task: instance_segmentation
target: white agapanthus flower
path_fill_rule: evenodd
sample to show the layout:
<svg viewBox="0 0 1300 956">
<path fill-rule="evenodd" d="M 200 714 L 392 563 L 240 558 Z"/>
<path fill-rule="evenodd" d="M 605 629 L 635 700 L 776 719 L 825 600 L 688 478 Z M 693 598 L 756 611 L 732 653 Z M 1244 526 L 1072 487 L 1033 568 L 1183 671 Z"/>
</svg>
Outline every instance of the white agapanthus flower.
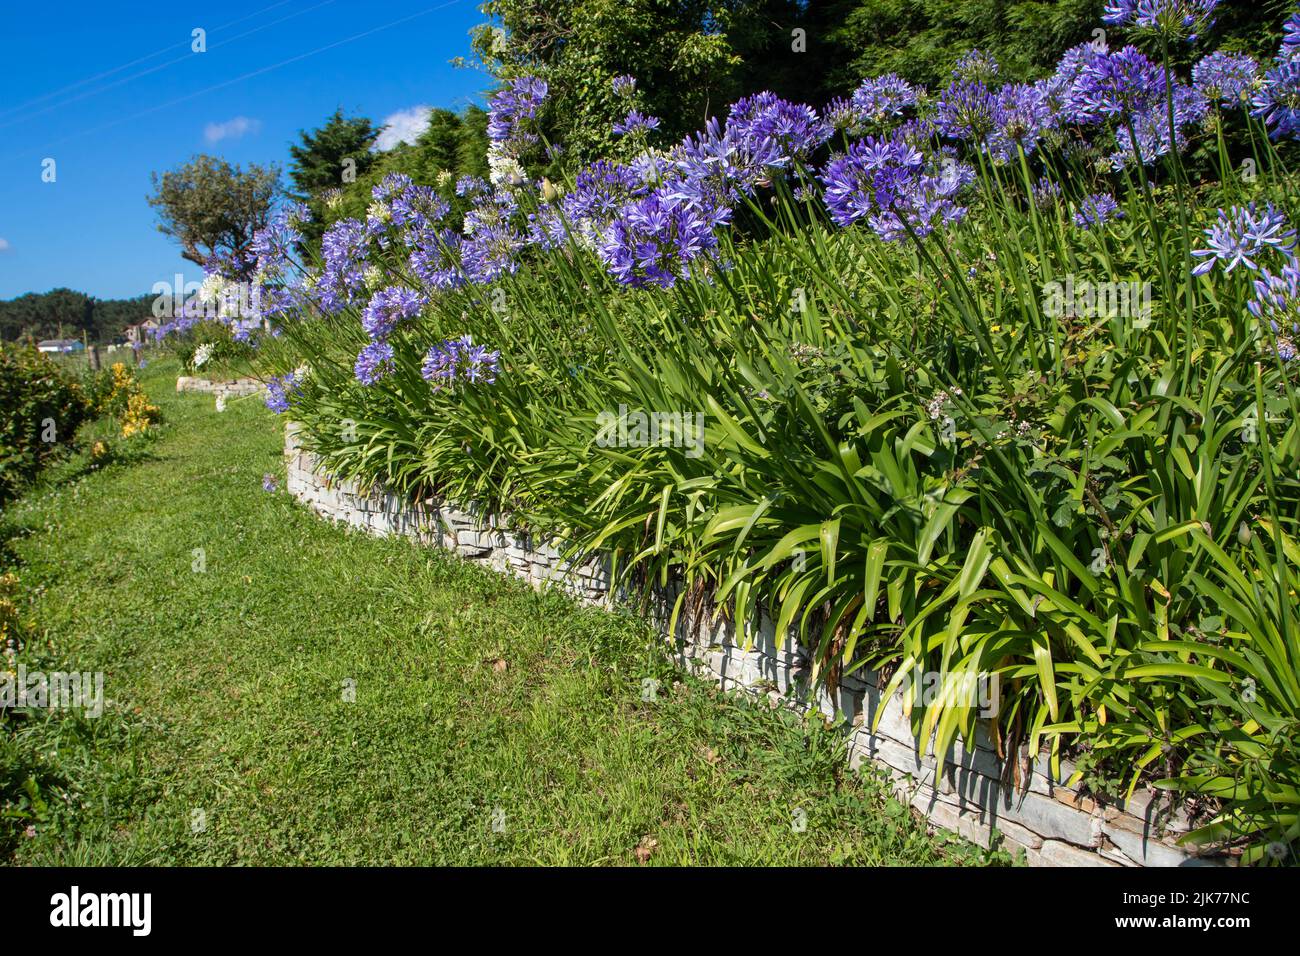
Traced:
<svg viewBox="0 0 1300 956">
<path fill-rule="evenodd" d="M 198 346 L 193 355 L 192 364 L 195 369 L 201 368 L 204 365 L 211 359 L 213 352 L 213 345 L 205 343 Z"/>
<path fill-rule="evenodd" d="M 517 186 L 523 183 L 527 177 L 519 161 L 512 156 L 498 152 L 492 151 L 488 154 L 489 178 L 492 184 L 498 188 L 506 186 Z"/>
<path fill-rule="evenodd" d="M 201 304 L 217 304 L 224 295 L 226 287 L 226 280 L 220 275 L 216 273 L 207 273 L 196 293 L 196 297 Z"/>
</svg>

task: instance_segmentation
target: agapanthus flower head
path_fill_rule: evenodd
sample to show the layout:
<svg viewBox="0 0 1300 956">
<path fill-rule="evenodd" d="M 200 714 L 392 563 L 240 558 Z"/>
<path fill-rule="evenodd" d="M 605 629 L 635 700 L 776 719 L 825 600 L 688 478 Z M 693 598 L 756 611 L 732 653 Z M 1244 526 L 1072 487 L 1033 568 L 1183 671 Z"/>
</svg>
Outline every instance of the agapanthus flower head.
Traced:
<svg viewBox="0 0 1300 956">
<path fill-rule="evenodd" d="M 982 142 L 997 126 L 998 97 L 984 82 L 976 80 L 955 80 L 939 97 L 934 118 L 935 127 L 942 135 L 956 139 L 971 142 Z"/>
<path fill-rule="evenodd" d="M 1284 362 L 1290 362 L 1297 357 L 1296 339 L 1300 339 L 1300 267 L 1292 260 L 1276 274 L 1262 269 L 1261 277 L 1254 282 L 1254 295 L 1247 305 L 1249 312 L 1261 321 L 1261 334 L 1265 340 L 1275 343 L 1277 357 Z"/>
<path fill-rule="evenodd" d="M 456 195 L 463 197 L 471 197 L 489 191 L 490 187 L 487 181 L 479 177 L 466 174 L 458 177 L 455 187 Z"/>
<path fill-rule="evenodd" d="M 329 284 L 336 284 L 343 289 L 351 291 L 363 287 L 368 253 L 368 237 L 364 223 L 352 218 L 337 221 L 327 229 L 322 238 L 322 250 L 324 262 L 322 281 Z"/>
<path fill-rule="evenodd" d="M 535 119 L 538 111 L 548 94 L 548 83 L 539 77 L 524 76 L 516 78 L 504 89 L 495 93 L 490 102 L 488 129 L 488 137 L 491 143 L 503 143 L 518 139 L 523 121 Z"/>
<path fill-rule="evenodd" d="M 636 78 L 627 74 L 614 77 L 611 83 L 612 89 L 615 94 L 619 96 L 627 96 L 632 94 L 636 88 Z"/>
<path fill-rule="evenodd" d="M 1174 138 L 1171 143 L 1168 107 L 1165 102 L 1151 105 L 1128 116 L 1125 122 L 1114 130 L 1117 149 L 1109 158 L 1111 169 L 1120 170 L 1137 164 L 1150 165 L 1159 157 L 1184 148 L 1187 143 L 1187 130 L 1201 123 L 1209 112 L 1209 102 L 1198 89 L 1176 82 L 1172 92 Z"/>
<path fill-rule="evenodd" d="M 1300 329 L 1300 267 L 1293 261 L 1283 266 L 1276 274 L 1267 269 L 1261 270 L 1260 277 L 1253 282 L 1254 294 L 1247 304 L 1248 312 L 1267 324 L 1274 333 L 1293 334 Z"/>
<path fill-rule="evenodd" d="M 462 382 L 470 385 L 491 384 L 495 382 L 499 369 L 500 352 L 473 343 L 472 337 L 467 335 L 460 338 L 448 340 L 430 347 L 422 366 L 422 376 L 437 390 Z"/>
<path fill-rule="evenodd" d="M 598 251 L 609 272 L 620 282 L 633 287 L 652 285 L 667 288 L 686 275 L 693 264 L 710 256 L 718 244 L 713 226 L 720 224 L 719 210 L 702 201 L 700 196 L 678 191 L 674 185 L 666 184 L 624 205 L 603 235 Z M 730 214 L 724 210 L 722 218 Z"/>
<path fill-rule="evenodd" d="M 970 167 L 947 158 L 937 171 L 914 146 L 897 136 L 887 139 L 868 138 L 852 144 L 847 152 L 833 158 L 821 175 L 825 187 L 824 200 L 834 222 L 843 227 L 863 219 L 879 235 L 888 241 L 897 241 L 912 234 L 919 238 L 926 236 L 939 225 L 955 223 L 965 216 L 966 209 L 956 204 L 955 196 L 975 178 Z"/>
<path fill-rule="evenodd" d="M 955 79 L 959 81 L 986 83 L 993 81 L 998 75 L 1000 71 L 1000 66 L 992 55 L 976 49 L 971 49 L 960 57 L 954 67 L 952 74 Z"/>
<path fill-rule="evenodd" d="M 612 128 L 615 135 L 620 136 L 630 135 L 638 133 L 646 133 L 658 129 L 662 121 L 657 117 L 643 114 L 635 109 L 630 109 L 623 120 L 615 123 Z"/>
<path fill-rule="evenodd" d="M 400 323 L 417 315 L 426 301 L 418 291 L 402 286 L 389 286 L 378 291 L 372 296 L 362 315 L 362 325 L 368 336 L 376 342 L 385 340 Z"/>
<path fill-rule="evenodd" d="M 1062 190 L 1059 184 L 1042 176 L 1031 186 L 1032 199 L 1035 205 L 1041 209 L 1049 209 L 1055 207 L 1062 195 Z"/>
<path fill-rule="evenodd" d="M 1226 211 L 1220 209 L 1216 223 L 1204 232 L 1208 240 L 1206 248 L 1193 251 L 1192 255 L 1206 259 L 1192 270 L 1194 275 L 1205 275 L 1217 265 L 1222 265 L 1225 273 L 1231 273 L 1239 264 L 1257 272 L 1263 267 L 1257 260 L 1265 254 L 1274 254 L 1293 262 L 1295 258 L 1295 229 L 1289 229 L 1285 215 L 1268 202 L 1262 207 L 1252 202 L 1245 206 L 1234 206 Z"/>
<path fill-rule="evenodd" d="M 1300 57 L 1279 59 L 1273 67 L 1265 73 L 1263 82 L 1252 98 L 1251 115 L 1262 119 L 1269 128 L 1271 138 L 1276 139 L 1286 136 L 1300 137 Z"/>
<path fill-rule="evenodd" d="M 1073 219 L 1076 225 L 1089 230 L 1103 226 L 1109 222 L 1123 218 L 1124 214 L 1114 197 L 1108 194 L 1093 194 L 1078 203 Z"/>
<path fill-rule="evenodd" d="M 311 221 L 310 211 L 302 203 L 291 203 L 275 213 L 265 227 L 256 231 L 250 244 L 250 250 L 256 261 L 254 279 L 262 282 L 282 277 L 295 269 L 294 254 L 302 238 L 300 226 Z"/>
<path fill-rule="evenodd" d="M 377 201 L 384 201 L 389 200 L 410 188 L 414 183 L 410 176 L 403 173 L 391 172 L 384 176 L 380 182 L 371 189 L 372 198 Z"/>
<path fill-rule="evenodd" d="M 635 196 L 643 195 L 648 190 L 645 181 L 632 167 L 607 160 L 598 160 L 579 172 L 575 179 L 574 187 L 562 200 L 563 213 L 573 231 L 587 238 L 593 238 L 610 224 L 624 203 Z"/>
<path fill-rule="evenodd" d="M 1033 153 L 1043 136 L 1055 127 L 1058 118 L 1048 98 L 1046 87 L 1040 84 L 1006 84 L 996 94 L 993 114 L 994 128 L 986 137 L 985 144 L 994 159 L 1001 162 L 1011 161 L 1021 149 L 1027 154 Z"/>
<path fill-rule="evenodd" d="M 823 111 L 826 122 L 834 129 L 855 132 L 865 123 L 866 118 L 857 109 L 851 100 L 843 97 L 837 97 L 827 104 Z"/>
<path fill-rule="evenodd" d="M 263 490 L 269 493 L 275 493 L 278 489 L 278 482 L 275 476 L 269 473 L 265 473 L 262 480 L 262 486 Z"/>
<path fill-rule="evenodd" d="M 408 262 L 411 271 L 428 291 L 453 289 L 461 287 L 467 279 L 462 266 L 462 248 L 464 240 L 459 232 L 448 228 L 425 233 L 412 249 Z"/>
<path fill-rule="evenodd" d="M 400 229 L 403 242 L 409 247 L 413 238 L 434 225 L 450 212 L 450 204 L 439 195 L 432 187 L 408 182 L 404 187 L 386 197 L 389 223 Z"/>
<path fill-rule="evenodd" d="M 768 168 L 788 169 L 806 160 L 811 153 L 830 138 L 831 128 L 811 107 L 791 102 L 765 91 L 736 101 L 729 111 L 726 126 L 726 139 L 735 146 L 737 153 Z"/>
<path fill-rule="evenodd" d="M 383 341 L 375 341 L 366 345 L 358 355 L 354 368 L 354 375 L 361 384 L 368 386 L 373 384 L 392 372 L 394 367 L 394 351 L 392 345 Z"/>
<path fill-rule="evenodd" d="M 1225 107 L 1240 106 L 1246 103 L 1258 77 L 1258 65 L 1254 58 L 1246 54 L 1236 54 L 1217 51 L 1202 58 L 1193 66 L 1193 85 L 1211 102 L 1216 102 Z"/>
<path fill-rule="evenodd" d="M 472 234 L 465 239 L 461 246 L 461 264 L 465 275 L 471 283 L 485 283 L 493 281 L 507 274 L 514 274 L 518 269 L 517 253 L 527 245 L 527 236 L 511 221 L 503 220 L 476 228 Z"/>
<path fill-rule="evenodd" d="M 1300 49 L 1300 8 L 1290 15 L 1283 25 L 1282 51 Z"/>
<path fill-rule="evenodd" d="M 300 376 L 295 371 L 284 375 L 271 378 L 266 384 L 267 392 L 265 403 L 267 408 L 278 414 L 282 414 L 288 411 L 292 400 L 298 393 L 301 383 Z"/>
<path fill-rule="evenodd" d="M 921 91 L 894 72 L 864 80 L 852 95 L 851 104 L 855 120 L 880 123 L 892 118 L 902 116 L 905 110 L 916 105 Z"/>
<path fill-rule="evenodd" d="M 1099 118 L 1084 101 L 1083 96 L 1087 90 L 1093 65 L 1099 59 L 1109 55 L 1109 51 L 1091 43 L 1082 43 L 1066 51 L 1059 60 L 1055 72 L 1044 83 L 1045 96 L 1061 124 L 1094 123 Z"/>
<path fill-rule="evenodd" d="M 1158 107 L 1165 99 L 1167 84 L 1165 72 L 1132 45 L 1118 51 L 1094 54 L 1081 62 L 1070 94 L 1078 100 L 1076 118 L 1085 122 L 1112 119 L 1122 120 Z"/>
<path fill-rule="evenodd" d="M 1106 24 L 1155 33 L 1166 37 L 1194 41 L 1213 26 L 1215 9 L 1220 0 L 1108 0 L 1102 19 Z"/>
</svg>

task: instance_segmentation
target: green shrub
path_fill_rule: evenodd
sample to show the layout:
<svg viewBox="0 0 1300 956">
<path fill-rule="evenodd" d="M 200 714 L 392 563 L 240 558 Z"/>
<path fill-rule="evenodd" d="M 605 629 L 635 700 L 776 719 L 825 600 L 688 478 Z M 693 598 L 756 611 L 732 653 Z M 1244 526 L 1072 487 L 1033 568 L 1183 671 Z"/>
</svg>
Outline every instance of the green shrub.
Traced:
<svg viewBox="0 0 1300 956">
<path fill-rule="evenodd" d="M 91 414 L 93 407 L 84 389 L 66 370 L 33 348 L 2 344 L 0 348 L 0 504 L 6 502 L 25 484 L 35 477 L 50 460 L 68 446 L 82 422 Z"/>
</svg>

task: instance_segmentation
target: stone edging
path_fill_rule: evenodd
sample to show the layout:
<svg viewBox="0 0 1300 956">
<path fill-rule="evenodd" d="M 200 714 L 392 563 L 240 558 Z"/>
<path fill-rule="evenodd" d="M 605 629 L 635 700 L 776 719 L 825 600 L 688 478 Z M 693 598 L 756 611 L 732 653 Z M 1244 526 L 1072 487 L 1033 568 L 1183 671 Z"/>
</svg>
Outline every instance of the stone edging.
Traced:
<svg viewBox="0 0 1300 956">
<path fill-rule="evenodd" d="M 265 391 L 265 385 L 258 380 L 245 378 L 236 380 L 215 382 L 211 380 L 192 376 L 179 376 L 176 385 L 176 392 L 189 392 L 212 393 L 215 397 L 217 411 L 224 411 L 226 399 L 251 395 Z"/>
<path fill-rule="evenodd" d="M 1002 781 L 1003 764 L 983 731 L 972 751 L 954 743 L 952 757 L 936 780 L 936 759 L 919 756 L 899 695 L 881 703 L 882 682 L 873 674 L 854 674 L 842 681 L 835 700 L 823 689 L 808 703 L 806 659 L 791 637 L 776 641 L 774 621 L 764 616 L 746 651 L 729 621 L 687 620 L 683 612 L 674 633 L 679 663 L 728 687 L 766 694 L 774 703 L 803 711 L 814 706 L 829 717 L 851 713 L 849 759 L 854 768 L 868 758 L 887 771 L 900 798 L 926 815 L 930 822 L 987 847 L 994 827 L 1012 852 L 1023 847 L 1030 865 L 1139 866 L 1212 865 L 1224 862 L 1174 845 L 1174 839 L 1189 828 L 1181 814 L 1156 825 L 1160 805 L 1156 791 L 1138 790 L 1125 809 L 1101 805 L 1075 788 L 1053 780 L 1045 757 L 1034 760 L 1029 787 L 1023 791 Z M 350 482 L 333 482 L 301 444 L 298 424 L 286 424 L 287 491 L 320 514 L 381 536 L 399 535 L 445 549 L 541 586 L 558 586 L 585 603 L 609 606 L 620 598 L 611 592 L 608 566 L 595 559 L 579 565 L 564 561 L 558 547 L 512 531 L 472 509 L 464 510 L 436 500 L 411 503 L 384 489 L 363 489 Z M 671 594 L 663 594 L 650 614 L 666 637 Z M 882 705 L 885 709 L 875 733 L 869 729 Z M 1067 779 L 1074 769 L 1063 760 L 1062 773 Z"/>
</svg>

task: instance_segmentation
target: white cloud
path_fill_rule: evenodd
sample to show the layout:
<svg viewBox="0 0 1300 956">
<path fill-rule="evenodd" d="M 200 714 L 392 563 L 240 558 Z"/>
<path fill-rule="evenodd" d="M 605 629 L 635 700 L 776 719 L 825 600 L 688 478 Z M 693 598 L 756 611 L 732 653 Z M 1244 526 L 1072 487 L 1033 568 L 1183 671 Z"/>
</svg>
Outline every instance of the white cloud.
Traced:
<svg viewBox="0 0 1300 956">
<path fill-rule="evenodd" d="M 11 250 L 11 246 L 9 242 L 5 238 L 0 237 L 0 253 L 4 253 Z"/>
<path fill-rule="evenodd" d="M 421 104 L 394 113 L 385 118 L 381 124 L 385 127 L 376 141 L 375 149 L 379 151 L 390 150 L 400 143 L 410 144 L 428 128 L 431 106 Z"/>
<path fill-rule="evenodd" d="M 225 139 L 238 139 L 247 134 L 254 134 L 260 131 L 262 125 L 261 121 L 243 116 L 239 116 L 221 123 L 209 123 L 205 126 L 204 135 L 208 143 L 215 143 Z"/>
</svg>

